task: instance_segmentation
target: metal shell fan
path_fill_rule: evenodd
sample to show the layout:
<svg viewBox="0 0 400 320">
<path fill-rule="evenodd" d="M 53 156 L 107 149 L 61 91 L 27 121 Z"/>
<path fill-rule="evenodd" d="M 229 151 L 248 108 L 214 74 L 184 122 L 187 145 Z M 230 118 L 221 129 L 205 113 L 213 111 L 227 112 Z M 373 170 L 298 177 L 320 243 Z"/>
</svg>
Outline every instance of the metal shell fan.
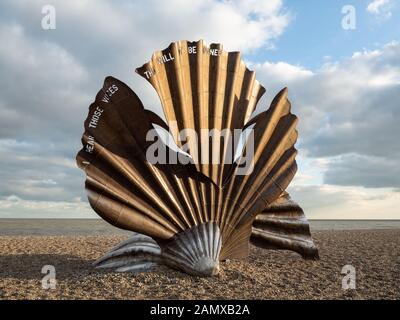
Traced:
<svg viewBox="0 0 400 320">
<path fill-rule="evenodd" d="M 154 113 L 145 109 L 139 98 L 127 85 L 109 76 L 90 107 L 82 139 L 83 147 L 77 156 L 77 164 L 87 173 L 86 188 L 91 206 L 102 218 L 119 228 L 134 231 L 133 236 L 113 249 L 94 264 L 101 268 L 114 268 L 120 271 L 141 271 L 161 263 L 195 275 L 214 275 L 218 273 L 220 260 L 247 257 L 250 243 L 267 249 L 288 249 L 298 252 L 305 258 L 318 258 L 318 252 L 311 238 L 308 223 L 301 208 L 291 199 L 285 190 L 294 176 L 297 168 L 295 160 L 297 151 L 294 147 L 298 134 L 296 130 L 297 118 L 291 113 L 286 88 L 279 92 L 268 109 L 251 118 L 258 101 L 265 91 L 242 60 L 239 52 L 225 52 L 220 44 L 205 45 L 202 41 L 195 42 L 179 41 L 153 54 L 151 60 L 136 71 L 150 82 L 159 95 L 167 123 Z M 176 149 L 162 142 L 161 136 L 156 134 L 156 142 L 148 140 L 148 133 L 155 131 L 155 125 L 171 133 Z M 167 155 L 167 161 L 149 161 L 149 152 L 157 142 L 158 152 Z M 228 133 L 251 131 L 252 145 L 246 140 L 242 143 Z M 251 152 L 251 166 L 243 173 L 243 162 Z M 203 132 L 224 132 L 228 134 L 216 139 Z M 192 132 L 182 141 L 181 131 Z M 239 150 L 238 157 L 234 157 L 232 150 Z"/>
</svg>

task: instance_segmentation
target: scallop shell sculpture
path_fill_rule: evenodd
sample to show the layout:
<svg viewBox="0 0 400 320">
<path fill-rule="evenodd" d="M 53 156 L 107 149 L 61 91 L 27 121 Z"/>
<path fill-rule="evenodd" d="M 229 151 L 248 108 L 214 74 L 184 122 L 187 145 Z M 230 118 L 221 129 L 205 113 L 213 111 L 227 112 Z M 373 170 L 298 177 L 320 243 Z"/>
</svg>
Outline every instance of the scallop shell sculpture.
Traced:
<svg viewBox="0 0 400 320">
<path fill-rule="evenodd" d="M 90 205 L 103 219 L 119 228 L 134 231 L 133 236 L 116 247 L 94 263 L 98 268 L 114 268 L 118 271 L 140 271 L 149 269 L 158 264 L 163 264 L 193 275 L 208 276 L 218 274 L 219 262 L 227 259 L 244 258 L 249 254 L 249 242 L 262 248 L 294 250 L 305 258 L 318 259 L 318 252 L 311 238 L 309 226 L 301 208 L 291 200 L 286 190 L 297 169 L 295 159 L 297 151 L 294 147 L 298 134 L 296 130 L 297 118 L 291 113 L 286 88 L 279 92 L 272 102 L 270 108 L 252 117 L 256 105 L 265 90 L 255 78 L 255 73 L 247 68 L 238 52 L 225 52 L 220 44 L 205 45 L 203 41 L 194 42 L 178 41 L 161 51 L 155 52 L 149 62 L 135 71 L 150 82 L 159 95 L 167 123 L 156 114 L 145 109 L 139 98 L 126 84 L 109 76 L 90 107 L 82 140 L 83 147 L 77 155 L 78 166 L 86 172 L 86 188 Z M 233 138 L 213 139 L 201 132 L 252 130 L 252 169 L 243 174 L 243 160 L 250 147 L 246 141 L 242 146 Z M 155 141 L 148 138 L 148 132 L 154 132 L 155 125 L 170 132 L 179 150 L 161 142 L 161 136 L 156 136 L 158 152 L 165 152 L 168 161 L 151 162 L 148 158 L 148 151 L 154 147 Z M 181 130 L 195 132 L 197 140 L 191 136 L 182 142 Z M 236 161 L 232 160 L 232 146 L 239 151 Z"/>
</svg>

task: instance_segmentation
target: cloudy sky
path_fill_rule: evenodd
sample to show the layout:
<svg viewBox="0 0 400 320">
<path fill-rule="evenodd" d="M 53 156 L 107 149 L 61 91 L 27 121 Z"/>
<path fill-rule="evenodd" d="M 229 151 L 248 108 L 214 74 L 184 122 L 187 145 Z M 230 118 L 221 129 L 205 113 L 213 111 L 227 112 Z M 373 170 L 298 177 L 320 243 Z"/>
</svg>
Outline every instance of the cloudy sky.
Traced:
<svg viewBox="0 0 400 320">
<path fill-rule="evenodd" d="M 293 198 L 303 206 L 309 218 L 320 219 L 400 218 L 400 51 L 400 1 L 396 0 L 294 1 L 273 0 L 257 1 L 176 0 L 162 1 L 95 0 L 81 1 L 31 1 L 1 0 L 0 8 L 0 218 L 27 217 L 97 217 L 87 203 L 84 188 L 84 175 L 75 165 L 75 156 L 80 147 L 80 139 L 88 107 L 107 75 L 113 75 L 130 85 L 149 109 L 160 113 L 160 103 L 154 91 L 146 81 L 134 73 L 134 69 L 148 60 L 152 52 L 166 47 L 170 42 L 183 39 L 223 43 L 225 50 L 241 50 L 247 62 L 257 73 L 257 77 L 268 90 L 258 107 L 264 109 L 280 88 L 288 86 L 293 111 L 299 118 L 299 171 L 289 190 Z M 43 5 L 52 4 L 56 10 L 56 30 L 42 29 Z M 354 9 L 354 28 L 343 28 L 342 20 Z"/>
</svg>

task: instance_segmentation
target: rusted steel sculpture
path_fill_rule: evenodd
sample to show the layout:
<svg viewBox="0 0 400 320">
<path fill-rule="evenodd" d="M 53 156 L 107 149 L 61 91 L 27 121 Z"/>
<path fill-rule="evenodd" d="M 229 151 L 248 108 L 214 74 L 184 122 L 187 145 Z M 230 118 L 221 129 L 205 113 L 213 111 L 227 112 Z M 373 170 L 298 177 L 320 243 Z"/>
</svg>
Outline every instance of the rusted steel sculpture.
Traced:
<svg viewBox="0 0 400 320">
<path fill-rule="evenodd" d="M 269 109 L 251 117 L 258 101 L 265 91 L 255 78 L 255 73 L 247 69 L 238 52 L 224 52 L 220 44 L 205 45 L 202 41 L 194 42 L 180 41 L 171 44 L 168 48 L 154 53 L 150 61 L 135 71 L 151 83 L 159 95 L 167 123 L 154 113 L 144 108 L 142 102 L 128 86 L 115 78 L 107 77 L 102 88 L 91 105 L 82 138 L 83 148 L 77 155 L 77 164 L 87 173 L 86 188 L 91 206 L 104 219 L 117 227 L 133 231 L 133 236 L 113 249 L 94 264 L 98 267 L 114 268 L 120 271 L 139 271 L 148 269 L 157 264 L 164 264 L 195 275 L 216 275 L 219 270 L 219 262 L 227 259 L 247 257 L 250 243 L 267 249 L 286 249 L 298 252 L 305 258 L 318 259 L 318 252 L 311 238 L 308 223 L 301 208 L 291 199 L 285 190 L 294 176 L 297 168 L 295 158 L 297 152 L 294 146 L 298 135 L 296 128 L 297 118 L 291 113 L 286 87 L 275 97 Z M 253 147 L 251 169 L 243 173 L 243 159 L 250 149 L 246 141 L 242 146 L 231 137 L 218 139 L 202 134 L 203 129 L 222 131 L 251 130 Z M 148 133 L 154 131 L 154 125 L 169 131 L 180 150 L 174 150 L 170 145 L 159 143 L 158 153 L 165 151 L 168 159 L 164 163 L 149 161 L 148 155 L 155 142 L 149 138 Z M 197 140 L 191 136 L 182 142 L 180 133 L 185 129 L 196 134 Z M 230 154 L 232 145 L 240 154 L 235 160 Z"/>
</svg>

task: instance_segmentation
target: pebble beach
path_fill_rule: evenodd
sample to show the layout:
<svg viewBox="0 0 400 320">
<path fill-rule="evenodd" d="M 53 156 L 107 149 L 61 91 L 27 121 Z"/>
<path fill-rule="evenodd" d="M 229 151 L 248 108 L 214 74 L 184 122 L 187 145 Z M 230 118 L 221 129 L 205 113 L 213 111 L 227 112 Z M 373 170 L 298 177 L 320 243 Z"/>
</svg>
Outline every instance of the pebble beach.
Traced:
<svg viewBox="0 0 400 320">
<path fill-rule="evenodd" d="M 66 236 L 62 235 L 50 236 L 0 236 L 0 299 L 400 299 L 400 230 L 396 229 L 390 230 L 325 230 L 313 232 L 313 237 L 319 248 L 320 260 L 316 261 L 303 260 L 299 255 L 288 251 L 263 250 L 252 246 L 250 255 L 247 259 L 222 262 L 220 274 L 213 278 L 202 278 L 190 276 L 163 266 L 157 267 L 149 272 L 136 274 L 97 270 L 91 266 L 92 262 L 128 236 L 120 234 L 114 235 Z M 55 266 L 57 284 L 54 289 L 42 289 L 42 268 L 46 265 Z M 342 284 L 343 279 L 342 268 L 346 265 L 354 266 L 356 273 L 355 289 L 343 289 Z"/>
</svg>

